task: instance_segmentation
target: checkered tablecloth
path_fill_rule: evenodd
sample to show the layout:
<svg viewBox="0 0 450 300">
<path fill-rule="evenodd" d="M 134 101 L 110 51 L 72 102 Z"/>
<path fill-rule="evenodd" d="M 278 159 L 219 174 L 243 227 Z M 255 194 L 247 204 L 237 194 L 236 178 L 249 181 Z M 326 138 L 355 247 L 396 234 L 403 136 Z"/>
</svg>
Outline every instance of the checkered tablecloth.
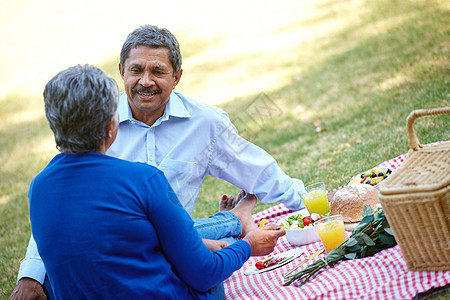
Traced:
<svg viewBox="0 0 450 300">
<path fill-rule="evenodd" d="M 290 263 L 274 270 L 254 275 L 244 275 L 244 271 L 265 257 L 252 257 L 225 282 L 225 293 L 226 299 L 357 299 L 412 299 L 419 293 L 450 284 L 450 271 L 424 272 L 418 272 L 408 271 L 400 249 L 398 245 L 382 251 L 371 257 L 340 262 L 332 268 L 329 267 L 318 273 L 307 283 L 300 287 L 297 281 L 288 286 L 283 286 L 283 274 L 287 272 L 298 263 L 321 248 L 323 244 L 319 241 L 302 247 L 305 253 Z M 253 215 L 257 225 L 263 218 L 271 222 L 275 222 L 293 211 L 286 208 L 282 203 Z M 388 167 L 393 170 L 397 169 L 407 156 L 404 154 L 378 165 L 377 167 Z M 272 255 L 296 248 L 287 241 L 285 237 L 281 237 L 278 242 Z M 326 254 L 322 254 L 305 265 L 306 266 Z"/>
</svg>

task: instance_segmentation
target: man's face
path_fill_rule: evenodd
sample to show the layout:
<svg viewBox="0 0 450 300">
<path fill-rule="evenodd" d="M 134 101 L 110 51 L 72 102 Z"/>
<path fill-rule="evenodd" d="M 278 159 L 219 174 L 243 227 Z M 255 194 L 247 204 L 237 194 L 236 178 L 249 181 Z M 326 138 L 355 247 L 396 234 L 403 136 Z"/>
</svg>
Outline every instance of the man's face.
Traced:
<svg viewBox="0 0 450 300">
<path fill-rule="evenodd" d="M 169 49 L 162 47 L 156 48 L 144 46 L 139 46 L 130 50 L 129 56 L 125 61 L 124 66 L 119 65 L 119 69 L 124 82 L 125 91 L 128 97 L 131 109 L 135 118 L 141 121 L 146 121 L 145 117 L 152 116 L 160 117 L 163 113 L 171 92 L 176 86 L 181 76 L 181 70 L 177 75 L 173 76 L 174 69 L 169 59 Z"/>
</svg>

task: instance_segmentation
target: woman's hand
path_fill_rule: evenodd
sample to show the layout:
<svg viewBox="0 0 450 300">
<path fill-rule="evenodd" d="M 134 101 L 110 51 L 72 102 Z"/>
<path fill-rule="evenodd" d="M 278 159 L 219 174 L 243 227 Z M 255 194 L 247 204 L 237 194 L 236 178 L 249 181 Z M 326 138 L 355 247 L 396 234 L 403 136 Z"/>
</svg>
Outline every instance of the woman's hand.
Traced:
<svg viewBox="0 0 450 300">
<path fill-rule="evenodd" d="M 202 239 L 203 243 L 212 251 L 216 251 L 226 247 L 230 245 L 228 242 L 215 240 L 206 239 Z"/>
</svg>

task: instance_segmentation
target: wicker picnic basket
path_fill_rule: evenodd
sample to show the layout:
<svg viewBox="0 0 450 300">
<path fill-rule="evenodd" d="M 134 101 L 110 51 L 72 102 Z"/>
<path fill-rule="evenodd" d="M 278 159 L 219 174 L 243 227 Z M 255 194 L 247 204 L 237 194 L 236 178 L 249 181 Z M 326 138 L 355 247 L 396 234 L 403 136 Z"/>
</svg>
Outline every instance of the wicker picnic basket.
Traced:
<svg viewBox="0 0 450 300">
<path fill-rule="evenodd" d="M 410 150 L 403 164 L 382 183 L 379 188 L 380 201 L 387 218 L 407 265 L 408 269 L 412 271 L 427 271 L 450 270 L 450 178 L 450 142 L 446 142 L 427 146 L 421 146 L 413 128 L 415 118 L 446 113 L 450 113 L 450 107 L 436 109 L 426 110 L 415 110 L 407 118 L 407 133 Z"/>
</svg>

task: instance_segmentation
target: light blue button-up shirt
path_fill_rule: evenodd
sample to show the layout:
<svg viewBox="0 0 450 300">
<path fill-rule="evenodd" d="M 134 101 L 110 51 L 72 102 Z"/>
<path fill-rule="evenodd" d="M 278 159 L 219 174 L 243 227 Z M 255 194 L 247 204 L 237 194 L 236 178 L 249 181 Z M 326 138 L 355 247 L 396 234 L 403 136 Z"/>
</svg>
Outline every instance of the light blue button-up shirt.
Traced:
<svg viewBox="0 0 450 300">
<path fill-rule="evenodd" d="M 282 171 L 272 156 L 262 149 L 239 136 L 237 131 L 223 110 L 195 101 L 176 92 L 172 92 L 163 115 L 151 126 L 134 119 L 127 100 L 127 95 L 123 92 L 120 98 L 119 110 L 120 124 L 116 139 L 106 154 L 130 161 L 146 163 L 157 167 L 163 171 L 182 204 L 190 215 L 193 211 L 201 185 L 206 175 L 220 178 L 249 193 L 255 194 L 262 203 L 282 203 L 291 209 L 298 210 L 304 208 L 300 195 L 306 192 L 302 181 L 288 176 Z M 45 275 L 45 268 L 39 256 L 33 237 L 31 237 L 25 258 L 21 263 L 18 278 L 31 277 L 43 283 Z"/>
<path fill-rule="evenodd" d="M 297 210 L 303 208 L 299 194 L 305 193 L 303 182 L 297 179 L 292 179 L 281 170 L 275 160 L 264 150 L 240 137 L 224 111 L 206 104 L 197 102 L 173 91 L 163 114 L 151 127 L 133 118 L 125 93 L 121 94 L 119 109 L 120 123 L 119 130 L 115 141 L 106 154 L 132 161 L 146 163 L 157 167 L 163 171 L 182 204 L 188 212 L 192 214 L 202 182 L 207 174 L 224 180 L 252 194 L 256 194 L 259 200 L 265 203 L 281 202 L 289 208 Z"/>
</svg>

